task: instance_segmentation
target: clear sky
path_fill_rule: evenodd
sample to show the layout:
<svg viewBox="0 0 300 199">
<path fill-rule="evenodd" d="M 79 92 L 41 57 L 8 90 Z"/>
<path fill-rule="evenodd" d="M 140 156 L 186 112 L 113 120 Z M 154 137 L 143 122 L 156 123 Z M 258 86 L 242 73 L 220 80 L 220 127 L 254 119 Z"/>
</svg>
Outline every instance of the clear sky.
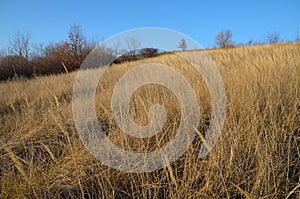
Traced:
<svg viewBox="0 0 300 199">
<path fill-rule="evenodd" d="M 92 1 L 62 0 L 43 1 L 39 0 L 1 0 L 0 5 L 0 48 L 5 48 L 9 43 L 9 39 L 13 37 L 14 33 L 18 31 L 23 32 L 30 32 L 32 42 L 48 44 L 50 42 L 58 42 L 67 39 L 67 33 L 71 25 L 76 23 L 80 25 L 84 34 L 88 39 L 95 38 L 102 40 L 120 32 L 135 28 L 146 27 L 162 27 L 176 30 L 188 35 L 194 39 L 204 47 L 212 47 L 214 43 L 214 37 L 220 31 L 226 29 L 231 29 L 233 33 L 233 40 L 237 43 L 246 42 L 250 39 L 257 41 L 263 40 L 266 34 L 272 32 L 279 32 L 282 39 L 287 40 L 295 40 L 298 28 L 300 33 L 300 0 L 250 0 L 246 1 L 222 0 L 218 1 L 214 0 L 173 1 L 155 0 L 148 1 L 138 0 L 133 1 L 99 0 Z"/>
</svg>

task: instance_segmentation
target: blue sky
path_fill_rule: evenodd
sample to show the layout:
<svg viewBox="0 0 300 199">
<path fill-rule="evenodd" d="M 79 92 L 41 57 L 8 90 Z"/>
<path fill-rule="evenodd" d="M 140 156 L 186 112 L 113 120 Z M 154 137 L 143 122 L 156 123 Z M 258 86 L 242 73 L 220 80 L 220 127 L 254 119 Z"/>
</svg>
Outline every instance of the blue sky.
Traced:
<svg viewBox="0 0 300 199">
<path fill-rule="evenodd" d="M 214 43 L 214 37 L 220 31 L 226 29 L 231 29 L 233 33 L 233 40 L 237 43 L 246 42 L 250 39 L 258 41 L 263 40 L 266 34 L 270 32 L 279 32 L 282 39 L 287 40 L 295 40 L 298 27 L 300 35 L 300 0 L 267 0 L 237 1 L 229 0 L 223 1 L 209 0 L 203 1 L 199 0 L 189 1 L 165 1 L 161 0 L 141 1 L 119 1 L 113 0 L 99 1 L 78 1 L 74 0 L 70 1 L 65 0 L 61 1 L 54 0 L 50 1 L 32 0 L 23 1 L 9 0 L 1 0 L 0 5 L 0 48 L 5 48 L 9 43 L 9 39 L 13 37 L 14 33 L 18 31 L 23 32 L 30 31 L 32 43 L 42 43 L 47 44 L 51 42 L 58 42 L 67 39 L 67 32 L 72 24 L 79 24 L 82 28 L 84 34 L 88 39 L 97 38 L 100 40 L 105 39 L 120 32 L 135 28 L 148 27 L 160 27 L 172 29 L 179 31 L 191 37 L 204 47 L 212 47 Z"/>
</svg>

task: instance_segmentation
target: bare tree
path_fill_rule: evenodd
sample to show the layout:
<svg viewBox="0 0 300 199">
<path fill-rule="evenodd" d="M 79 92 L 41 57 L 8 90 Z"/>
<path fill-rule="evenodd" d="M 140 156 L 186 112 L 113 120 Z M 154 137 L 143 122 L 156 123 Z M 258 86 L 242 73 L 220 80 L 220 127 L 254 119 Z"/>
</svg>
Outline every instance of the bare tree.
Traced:
<svg viewBox="0 0 300 199">
<path fill-rule="evenodd" d="M 185 39 L 183 38 L 180 42 L 178 46 L 177 47 L 182 49 L 184 52 L 186 50 L 187 46 Z"/>
<path fill-rule="evenodd" d="M 135 50 L 139 48 L 140 48 L 141 44 L 141 42 L 137 40 L 137 39 L 133 37 L 128 37 L 126 43 L 127 41 L 127 46 L 130 54 L 133 55 L 135 55 Z"/>
<path fill-rule="evenodd" d="M 224 48 L 232 47 L 234 46 L 234 42 L 232 40 L 232 31 L 230 30 L 224 30 L 220 32 L 215 36 L 215 44 L 217 47 Z"/>
<path fill-rule="evenodd" d="M 79 57 L 82 53 L 84 46 L 84 45 L 86 42 L 86 40 L 82 33 L 80 25 L 75 24 L 71 26 L 69 31 L 68 34 L 69 44 L 71 49 L 70 49 L 73 56 L 75 56 L 75 58 Z"/>
<path fill-rule="evenodd" d="M 26 60 L 30 59 L 29 58 L 30 46 L 30 36 L 29 32 L 24 33 L 18 32 L 17 32 L 12 39 L 11 41 L 10 39 L 10 43 L 12 54 L 16 55 L 25 59 Z"/>
<path fill-rule="evenodd" d="M 272 32 L 274 33 L 268 33 L 266 40 L 267 38 L 267 43 L 270 44 L 274 44 L 279 43 L 280 39 L 280 33 L 276 32 Z"/>
<path fill-rule="evenodd" d="M 7 49 L 2 48 L 0 51 L 0 62 L 6 57 L 10 54 L 9 53 Z"/>
<path fill-rule="evenodd" d="M 9 47 L 10 55 L 6 57 L 5 62 L 11 67 L 12 67 L 14 74 L 17 75 L 19 68 L 27 66 L 29 62 L 30 44 L 30 36 L 29 32 L 24 33 L 18 32 L 17 31 L 11 40 L 10 38 L 10 45 Z"/>
<path fill-rule="evenodd" d="M 298 42 L 300 42 L 300 29 L 299 31 L 300 28 L 297 28 L 297 33 L 295 41 Z"/>
<path fill-rule="evenodd" d="M 112 48 L 113 50 L 114 56 L 117 57 L 120 53 L 121 41 L 116 41 L 118 42 L 114 43 Z"/>
<path fill-rule="evenodd" d="M 44 44 L 33 44 L 32 46 L 31 57 L 34 58 L 32 59 L 41 57 L 45 56 L 45 48 Z"/>
</svg>

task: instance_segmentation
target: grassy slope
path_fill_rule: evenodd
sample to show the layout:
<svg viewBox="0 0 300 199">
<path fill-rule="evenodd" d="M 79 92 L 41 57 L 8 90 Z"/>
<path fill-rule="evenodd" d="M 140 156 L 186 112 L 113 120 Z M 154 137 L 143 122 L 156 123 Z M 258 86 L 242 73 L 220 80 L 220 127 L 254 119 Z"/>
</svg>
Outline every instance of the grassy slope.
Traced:
<svg viewBox="0 0 300 199">
<path fill-rule="evenodd" d="M 84 197 L 103 198 L 229 198 L 249 197 L 282 198 L 290 195 L 295 198 L 300 196 L 299 186 L 300 182 L 300 112 L 300 89 L 300 44 L 283 45 L 248 47 L 242 47 L 230 49 L 215 49 L 208 52 L 216 63 L 222 75 L 228 100 L 226 120 L 220 140 L 209 156 L 202 160 L 197 160 L 194 155 L 202 142 L 198 139 L 181 158 L 169 167 L 152 173 L 136 174 L 127 174 L 109 168 L 96 161 L 82 145 L 76 134 L 71 110 L 72 88 L 76 74 L 72 73 L 38 78 L 31 80 L 19 80 L 0 83 L 0 121 L 1 125 L 0 136 L 0 198 L 54 198 L 71 196 L 77 198 Z M 187 64 L 173 55 L 164 55 L 153 58 L 110 67 L 104 79 L 100 81 L 98 91 L 101 96 L 107 96 L 101 101 L 97 101 L 96 107 L 100 122 L 109 128 L 112 140 L 128 150 L 150 150 L 145 143 L 127 137 L 116 127 L 109 111 L 109 96 L 115 83 L 122 74 L 131 68 L 142 63 L 158 62 L 171 65 L 187 77 L 196 91 L 202 111 L 202 117 L 207 119 L 210 107 L 208 94 L 203 82 L 198 80 Z M 154 102 L 159 102 L 165 105 L 168 115 L 168 120 L 164 129 L 174 136 L 180 115 L 177 101 L 167 90 L 149 86 L 137 92 L 133 98 L 131 105 L 131 113 L 138 124 L 145 124 L 149 121 L 145 110 Z M 156 139 L 171 139 L 161 132 Z M 198 131 L 202 131 L 207 127 L 204 121 Z M 157 95 L 150 95 L 149 92 L 156 92 Z"/>
</svg>

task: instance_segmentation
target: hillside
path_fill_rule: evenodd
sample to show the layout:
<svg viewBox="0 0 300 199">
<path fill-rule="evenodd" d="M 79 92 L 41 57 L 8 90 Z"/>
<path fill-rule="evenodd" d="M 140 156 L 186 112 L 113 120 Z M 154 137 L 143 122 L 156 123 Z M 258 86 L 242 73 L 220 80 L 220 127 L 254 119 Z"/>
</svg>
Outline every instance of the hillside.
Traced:
<svg viewBox="0 0 300 199">
<path fill-rule="evenodd" d="M 121 172 L 110 168 L 97 161 L 85 148 L 77 135 L 72 115 L 72 89 L 77 72 L 39 77 L 30 80 L 24 79 L 17 79 L 0 83 L 0 121 L 1 125 L 0 136 L 0 198 L 175 198 L 300 198 L 300 192 L 300 65 L 300 43 L 295 44 L 280 44 L 268 46 L 242 47 L 227 49 L 216 49 L 207 51 L 218 67 L 224 81 L 227 99 L 227 112 L 224 126 L 220 139 L 210 154 L 203 159 L 197 159 L 196 155 L 202 142 L 199 137 L 179 160 L 167 167 L 150 173 L 133 174 Z M 175 135 L 181 116 L 178 102 L 173 94 L 166 89 L 152 85 L 146 86 L 135 93 L 130 104 L 131 114 L 136 123 L 142 125 L 149 123 L 147 111 L 152 104 L 158 102 L 164 105 L 168 115 L 167 121 L 162 131 L 152 139 L 134 139 L 121 132 L 116 125 L 110 111 L 110 95 L 115 84 L 124 73 L 138 65 L 155 62 L 169 65 L 185 76 L 195 91 L 201 108 L 201 119 L 198 131 L 204 134 L 209 124 L 210 102 L 209 94 L 204 83 L 184 60 L 171 53 L 151 58 L 110 66 L 98 84 L 96 110 L 99 121 L 109 132 L 109 137 L 118 145 L 129 151 L 151 151 L 165 144 Z"/>
</svg>

